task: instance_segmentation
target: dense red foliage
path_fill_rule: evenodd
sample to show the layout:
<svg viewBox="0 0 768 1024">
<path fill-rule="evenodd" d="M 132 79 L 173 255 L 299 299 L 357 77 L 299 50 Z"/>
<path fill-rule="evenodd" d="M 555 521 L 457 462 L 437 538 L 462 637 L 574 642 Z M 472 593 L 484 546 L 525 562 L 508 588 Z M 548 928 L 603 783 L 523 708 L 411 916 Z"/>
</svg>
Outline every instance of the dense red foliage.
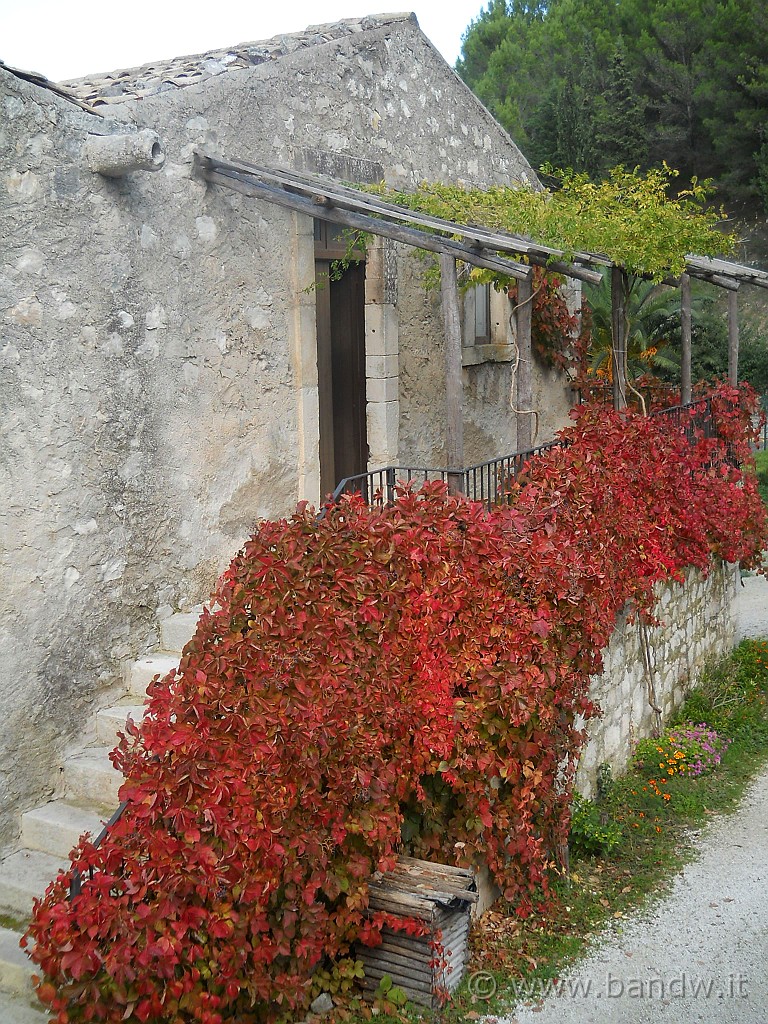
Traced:
<svg viewBox="0 0 768 1024">
<path fill-rule="evenodd" d="M 512 504 L 488 511 L 431 485 L 383 510 L 346 498 L 320 521 L 302 505 L 290 521 L 263 522 L 224 574 L 176 673 L 152 683 L 146 720 L 135 734 L 122 740 L 113 758 L 127 779 L 121 793 L 131 806 L 98 851 L 84 842 L 73 859 L 81 871 L 96 870 L 72 904 L 68 900 L 65 874 L 36 906 L 30 933 L 44 978 L 38 992 L 60 1021 L 276 1021 L 305 1007 L 313 965 L 345 953 L 356 937 L 374 942 L 382 921 L 366 919 L 367 878 L 392 862 L 406 832 L 412 849 L 451 861 L 486 860 L 508 899 L 525 914 L 535 902 L 546 904 L 552 855 L 567 834 L 569 790 L 582 738 L 574 718 L 594 714 L 586 693 L 618 614 L 628 601 L 639 611 L 650 606 L 654 581 L 679 576 L 688 564 L 707 570 L 712 556 L 756 565 L 766 537 L 766 521 L 752 477 L 735 467 L 734 458 L 747 459 L 747 410 L 730 391 L 713 402 L 722 437 L 689 444 L 679 431 L 659 421 L 584 407 L 564 437 L 568 444 L 532 462 L 511 488 Z"/>
<path fill-rule="evenodd" d="M 563 369 L 573 367 L 583 361 L 583 353 L 589 343 L 589 331 L 581 324 L 586 311 L 580 311 L 579 315 L 570 312 L 563 291 L 563 280 L 561 276 L 539 267 L 533 267 L 533 286 L 531 336 L 533 349 L 547 366 Z M 518 299 L 518 287 L 514 282 L 508 289 L 509 297 L 514 304 Z"/>
</svg>

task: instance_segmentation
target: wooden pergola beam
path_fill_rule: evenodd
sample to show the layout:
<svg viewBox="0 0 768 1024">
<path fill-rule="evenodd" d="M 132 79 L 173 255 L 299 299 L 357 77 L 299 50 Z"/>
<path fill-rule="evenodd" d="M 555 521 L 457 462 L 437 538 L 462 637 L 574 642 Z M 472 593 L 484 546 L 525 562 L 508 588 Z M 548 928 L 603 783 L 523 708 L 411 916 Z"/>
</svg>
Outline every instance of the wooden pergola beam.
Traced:
<svg viewBox="0 0 768 1024">
<path fill-rule="evenodd" d="M 480 252 L 463 243 L 402 225 L 397 225 L 375 218 L 332 206 L 322 205 L 309 198 L 297 195 L 256 180 L 250 180 L 242 172 L 217 170 L 203 166 L 200 171 L 206 180 L 253 198 L 260 198 L 285 208 L 360 231 L 376 234 L 411 246 L 440 254 L 445 253 L 464 262 L 521 280 L 529 275 L 530 267 L 500 257 L 489 251 Z"/>
<path fill-rule="evenodd" d="M 688 272 L 693 276 L 698 276 L 718 284 L 724 279 L 739 283 L 749 284 L 768 289 L 768 272 L 753 267 L 713 258 L 690 255 L 686 257 Z"/>
<path fill-rule="evenodd" d="M 243 181 L 273 183 L 278 190 L 304 196 L 324 208 L 350 211 L 368 217 L 377 224 L 394 222 L 442 232 L 463 239 L 467 252 L 486 253 L 504 253 L 525 257 L 530 263 L 590 284 L 599 284 L 601 272 L 563 260 L 564 252 L 506 232 L 492 231 L 481 226 L 460 224 L 390 203 L 375 196 L 346 186 L 293 172 L 265 168 L 242 161 L 225 161 L 198 153 L 196 158 L 207 180 L 212 180 L 209 172 L 218 172 Z M 606 257 L 581 253 L 576 255 L 580 260 L 599 265 L 608 265 Z M 373 233 L 386 234 L 371 227 Z"/>
<path fill-rule="evenodd" d="M 531 264 L 544 267 L 590 284 L 599 284 L 600 270 L 591 268 L 608 268 L 614 264 L 606 254 L 579 251 L 572 253 L 569 261 L 564 250 L 554 248 L 513 232 L 500 232 L 476 225 L 463 225 L 389 202 L 377 196 L 318 175 L 303 174 L 297 171 L 265 167 L 245 161 L 225 160 L 197 151 L 194 158 L 204 177 L 212 181 L 211 171 L 248 183 L 273 183 L 274 191 L 263 197 L 275 202 L 274 193 L 289 193 L 315 200 L 320 206 L 359 213 L 378 223 L 383 219 L 443 232 L 463 239 L 467 252 L 491 250 L 525 257 Z M 742 284 L 749 284 L 768 289 L 768 272 L 725 260 L 693 255 L 687 255 L 685 272 L 691 277 L 697 278 L 728 290 L 735 290 Z M 669 275 L 663 282 L 678 287 L 680 280 Z"/>
<path fill-rule="evenodd" d="M 491 230 L 480 226 L 462 225 L 401 206 L 335 181 L 294 171 L 263 167 L 243 161 L 227 161 L 198 152 L 194 156 L 198 170 L 205 180 L 283 207 L 356 230 L 371 233 L 439 254 L 442 270 L 453 278 L 457 260 L 515 278 L 519 283 L 517 391 L 518 442 L 522 448 L 530 446 L 532 399 L 530 381 L 530 330 L 524 310 L 529 307 L 530 267 L 498 255 L 502 253 L 520 255 L 530 264 L 542 266 L 572 278 L 597 285 L 602 277 L 596 267 L 612 267 L 612 357 L 614 404 L 617 409 L 626 407 L 626 321 L 627 271 L 601 253 L 572 253 L 575 263 L 566 261 L 564 252 L 519 235 Z M 691 399 L 691 313 L 690 278 L 698 278 L 729 292 L 729 379 L 738 382 L 738 313 L 737 292 L 742 283 L 768 288 L 768 272 L 723 260 L 687 255 L 685 272 L 679 279 L 668 276 L 663 283 L 681 287 L 683 354 L 681 380 L 683 402 Z M 455 364 L 456 349 L 453 313 L 448 316 L 443 295 L 447 330 L 454 332 L 447 344 Z M 464 458 L 449 457 L 449 464 L 460 466 Z M 452 362 L 445 372 L 455 378 L 456 369 Z M 458 291 L 456 300 L 450 299 L 458 317 Z M 449 442 L 458 452 L 458 440 Z"/>
</svg>

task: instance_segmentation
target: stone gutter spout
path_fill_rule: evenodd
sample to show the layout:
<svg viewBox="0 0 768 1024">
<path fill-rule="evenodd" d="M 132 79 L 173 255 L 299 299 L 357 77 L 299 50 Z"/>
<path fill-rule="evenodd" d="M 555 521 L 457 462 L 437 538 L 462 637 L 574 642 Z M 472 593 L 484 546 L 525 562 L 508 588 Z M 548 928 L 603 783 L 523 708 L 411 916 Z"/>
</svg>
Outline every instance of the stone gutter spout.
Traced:
<svg viewBox="0 0 768 1024">
<path fill-rule="evenodd" d="M 88 135 L 85 146 L 85 153 L 88 165 L 92 171 L 108 177 L 120 177 L 131 172 L 141 170 L 156 171 L 161 169 L 165 161 L 165 154 L 159 137 L 155 131 L 145 129 L 138 132 L 110 135 Z"/>
</svg>

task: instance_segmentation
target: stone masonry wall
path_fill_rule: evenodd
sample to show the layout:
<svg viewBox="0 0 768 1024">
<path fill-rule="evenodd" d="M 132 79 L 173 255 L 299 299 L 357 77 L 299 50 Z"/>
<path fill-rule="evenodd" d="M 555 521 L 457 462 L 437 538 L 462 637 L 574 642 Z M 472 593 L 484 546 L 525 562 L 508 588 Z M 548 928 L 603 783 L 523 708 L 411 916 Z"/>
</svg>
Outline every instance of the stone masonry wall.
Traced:
<svg viewBox="0 0 768 1024">
<path fill-rule="evenodd" d="M 644 627 L 621 620 L 604 655 L 604 672 L 592 682 L 591 697 L 602 707 L 602 717 L 589 723 L 589 740 L 582 754 L 577 775 L 577 787 L 585 796 L 595 796 L 599 765 L 609 763 L 614 774 L 620 774 L 626 767 L 636 742 L 653 734 L 654 724 L 659 721 L 650 703 L 660 708 L 662 726 L 695 684 L 703 668 L 729 652 L 734 645 L 734 628 L 735 566 L 717 561 L 706 578 L 699 570 L 688 569 L 684 584 L 671 583 L 659 587 L 655 613 L 660 625 Z M 643 634 L 647 637 L 646 658 Z"/>
</svg>

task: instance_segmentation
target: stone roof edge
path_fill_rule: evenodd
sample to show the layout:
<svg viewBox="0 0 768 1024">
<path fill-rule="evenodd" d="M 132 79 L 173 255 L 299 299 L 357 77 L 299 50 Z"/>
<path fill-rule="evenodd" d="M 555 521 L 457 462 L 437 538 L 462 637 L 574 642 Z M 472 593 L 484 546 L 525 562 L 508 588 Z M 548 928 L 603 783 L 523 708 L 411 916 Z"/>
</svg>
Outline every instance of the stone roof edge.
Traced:
<svg viewBox="0 0 768 1024">
<path fill-rule="evenodd" d="M 410 12 L 373 15 L 310 26 L 300 32 L 278 34 L 268 39 L 241 43 L 196 54 L 149 62 L 138 67 L 115 70 L 61 82 L 59 86 L 80 100 L 99 106 L 126 102 L 166 90 L 197 84 L 231 70 L 267 63 L 306 48 L 331 42 L 398 24 L 411 24 L 420 32 L 416 15 Z"/>
<path fill-rule="evenodd" d="M 48 79 L 40 73 L 17 68 L 0 60 L 0 68 L 16 78 L 52 92 L 60 98 L 74 105 L 90 114 L 102 118 L 103 114 L 89 105 L 71 92 L 65 87 Z"/>
</svg>

